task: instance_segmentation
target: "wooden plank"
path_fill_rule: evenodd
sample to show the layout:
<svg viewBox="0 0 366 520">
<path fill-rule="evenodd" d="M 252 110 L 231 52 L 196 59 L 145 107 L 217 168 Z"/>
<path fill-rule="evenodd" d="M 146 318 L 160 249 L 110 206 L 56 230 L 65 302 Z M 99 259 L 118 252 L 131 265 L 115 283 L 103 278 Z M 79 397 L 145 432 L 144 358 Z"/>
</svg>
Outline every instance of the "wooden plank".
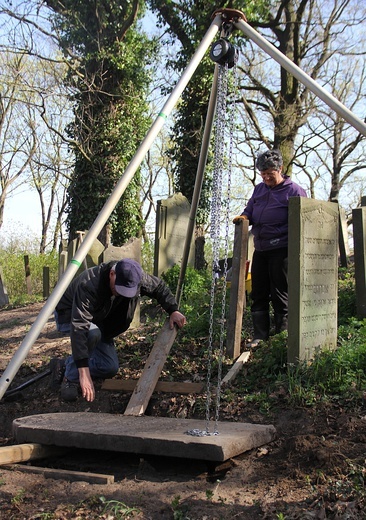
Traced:
<svg viewBox="0 0 366 520">
<path fill-rule="evenodd" d="M 243 314 L 246 306 L 245 285 L 245 278 L 246 262 L 248 254 L 248 236 L 249 220 L 241 220 L 235 227 L 232 266 L 232 275 L 230 293 L 229 312 L 227 329 L 226 352 L 227 356 L 233 359 L 237 358 L 240 354 L 241 344 L 241 337 Z"/>
<path fill-rule="evenodd" d="M 222 384 L 227 383 L 235 379 L 236 376 L 242 368 L 245 362 L 246 363 L 247 362 L 250 356 L 250 352 L 248 351 L 244 351 L 239 357 L 226 375 L 222 380 Z"/>
<path fill-rule="evenodd" d="M 60 448 L 56 447 L 45 446 L 40 444 L 20 444 L 18 445 L 0 447 L 0 465 L 22 462 L 50 457 L 51 456 L 58 455 L 65 452 L 65 449 Z"/>
<path fill-rule="evenodd" d="M 348 240 L 348 233 L 346 217 L 344 208 L 338 205 L 339 209 L 339 244 L 340 266 L 347 268 L 348 266 L 348 259 L 350 255 Z"/>
<path fill-rule="evenodd" d="M 158 381 L 154 389 L 155 392 L 166 392 L 183 394 L 202 393 L 205 387 L 205 383 L 179 382 L 170 382 Z M 112 379 L 108 379 L 103 382 L 101 389 L 106 390 L 118 391 L 127 392 L 132 392 L 135 388 L 138 382 L 137 380 L 128 380 Z"/>
<path fill-rule="evenodd" d="M 167 319 L 155 342 L 140 378 L 135 388 L 123 415 L 139 416 L 144 414 L 152 394 L 157 383 L 166 360 L 177 334 L 177 326 L 170 330 L 169 323 L 169 319 Z"/>
<path fill-rule="evenodd" d="M 45 478 L 51 478 L 56 480 L 60 479 L 73 482 L 78 481 L 83 481 L 92 484 L 114 484 L 114 476 L 112 475 L 85 472 L 47 468 L 24 465 L 9 465 L 4 468 L 28 473 L 32 473 L 43 474 Z"/>
</svg>

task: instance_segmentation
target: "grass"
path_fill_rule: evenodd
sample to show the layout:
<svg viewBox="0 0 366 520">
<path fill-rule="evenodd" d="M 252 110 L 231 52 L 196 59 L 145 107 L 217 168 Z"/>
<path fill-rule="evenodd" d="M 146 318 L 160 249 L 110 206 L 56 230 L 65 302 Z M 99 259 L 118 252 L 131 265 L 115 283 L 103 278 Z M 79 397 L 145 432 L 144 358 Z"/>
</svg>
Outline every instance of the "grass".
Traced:
<svg viewBox="0 0 366 520">
<path fill-rule="evenodd" d="M 312 360 L 293 365 L 287 363 L 287 331 L 270 337 L 268 342 L 262 342 L 252 355 L 245 372 L 239 373 L 234 390 L 226 388 L 224 398 L 229 400 L 233 398 L 232 392 L 246 396 L 246 400 L 255 401 L 264 413 L 269 410 L 273 402 L 270 396 L 276 396 L 280 393 L 284 395 L 291 405 L 312 406 L 319 402 L 330 400 L 360 406 L 366 388 L 366 320 L 355 319 L 356 306 L 354 270 L 352 266 L 348 269 L 339 269 L 338 304 L 338 345 L 334 350 L 325 350 L 316 352 Z M 190 345 L 191 351 L 188 360 L 182 359 L 182 353 L 176 361 L 182 371 L 200 372 L 203 368 L 197 365 L 197 356 L 203 360 L 207 357 L 206 343 L 209 330 L 208 315 L 208 302 L 210 282 L 209 277 L 201 277 L 198 282 L 193 275 L 186 283 L 182 301 L 182 307 L 187 317 L 188 325 L 184 330 L 184 341 Z M 244 314 L 243 331 L 251 328 L 249 311 Z M 174 270 L 166 276 L 166 280 L 174 287 L 177 274 Z M 218 364 L 214 354 L 212 370 L 215 377 Z M 221 315 L 218 307 L 214 312 L 214 319 Z M 216 298 L 220 305 L 220 297 Z M 199 322 L 199 329 L 195 328 Z"/>
<path fill-rule="evenodd" d="M 244 392 L 248 399 L 257 401 L 263 410 L 270 408 L 271 403 L 270 394 L 285 391 L 290 402 L 308 406 L 324 399 L 350 400 L 354 398 L 359 402 L 366 387 L 366 320 L 355 319 L 356 309 L 354 270 L 351 265 L 350 269 L 339 269 L 338 314 L 338 347 L 333 351 L 317 352 L 311 362 L 303 362 L 295 366 L 287 365 L 287 332 L 271 337 L 268 342 L 262 342 L 252 355 L 245 377 L 238 375 L 238 392 Z M 178 377 L 183 380 L 195 373 L 203 373 L 207 362 L 207 341 L 210 331 L 210 302 L 211 274 L 207 272 L 199 272 L 188 266 L 182 294 L 181 309 L 187 317 L 188 322 L 180 339 L 185 348 L 171 356 L 164 368 L 164 376 Z M 8 287 L 12 305 L 18 305 L 41 299 L 42 286 L 41 282 L 43 267 L 48 264 L 52 273 L 51 279 L 54 284 L 57 270 L 57 256 L 53 253 L 46 255 L 29 254 L 33 282 L 35 290 L 31 296 L 25 293 L 23 254 L 5 252 L 0 249 L 0 263 L 5 273 L 4 278 Z M 179 267 L 175 266 L 162 276 L 174 294 L 179 276 Z M 213 316 L 214 324 L 218 323 L 221 316 L 221 295 L 223 288 L 219 283 L 216 289 L 217 295 Z M 250 329 L 250 312 L 246 312 L 244 316 L 243 329 L 243 340 Z M 217 354 L 214 348 L 211 370 L 214 378 L 219 364 Z M 215 349 L 219 341 L 217 332 L 213 339 Z"/>
<path fill-rule="evenodd" d="M 26 305 L 44 299 L 43 294 L 43 268 L 49 267 L 50 287 L 50 292 L 57 282 L 58 270 L 58 255 L 54 252 L 43 255 L 33 253 L 28 255 L 29 259 L 31 287 L 31 294 L 27 294 L 27 289 L 24 262 L 24 257 L 25 253 L 12 253 L 0 248 L 0 266 L 2 269 L 2 280 L 5 285 L 11 307 Z"/>
</svg>

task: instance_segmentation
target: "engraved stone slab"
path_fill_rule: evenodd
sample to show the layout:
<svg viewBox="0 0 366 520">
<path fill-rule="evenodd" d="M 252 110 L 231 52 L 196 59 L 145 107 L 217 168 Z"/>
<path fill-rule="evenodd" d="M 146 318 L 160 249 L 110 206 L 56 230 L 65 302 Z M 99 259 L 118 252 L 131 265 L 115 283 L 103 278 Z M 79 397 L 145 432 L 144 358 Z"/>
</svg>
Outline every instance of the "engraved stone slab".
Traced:
<svg viewBox="0 0 366 520">
<path fill-rule="evenodd" d="M 295 363 L 301 360 L 311 359 L 317 349 L 332 349 L 336 347 L 337 335 L 338 256 L 338 204 L 299 197 L 294 197 L 289 199 L 289 264 L 288 268 L 289 288 L 288 362 Z"/>
<path fill-rule="evenodd" d="M 154 275 L 159 276 L 176 264 L 181 265 L 185 241 L 189 222 L 190 206 L 188 199 L 180 193 L 176 193 L 167 199 L 158 201 L 155 238 L 154 265 Z M 193 239 L 188 260 L 189 265 L 194 265 L 194 246 Z"/>
<path fill-rule="evenodd" d="M 140 417 L 100 413 L 75 412 L 77 413 L 55 413 L 30 416 L 13 420 L 13 433 L 18 443 L 35 443 L 58 446 L 111 451 L 213 461 L 225 461 L 244 452 L 271 442 L 275 439 L 276 433 L 274 426 L 245 423 L 223 422 L 217 424 L 218 435 L 196 436 L 187 433 L 195 430 L 206 431 L 206 421 L 198 420 L 142 416 Z M 208 430 L 214 429 L 214 424 Z"/>
<path fill-rule="evenodd" d="M 87 268 L 94 267 L 100 263 L 100 256 L 104 250 L 103 244 L 97 239 L 95 239 L 90 248 L 88 253 L 85 258 L 77 272 L 76 276 L 80 274 Z M 68 251 L 67 249 L 68 257 L 68 263 L 72 260 L 81 244 L 81 240 L 79 236 L 78 238 L 73 239 L 68 246 Z M 88 232 L 87 230 L 83 236 L 82 240 L 84 240 Z"/>
<path fill-rule="evenodd" d="M 141 239 L 132 237 L 125 243 L 120 247 L 109 245 L 103 252 L 101 258 L 102 262 L 109 262 L 113 260 L 117 261 L 125 258 L 129 258 L 133 259 L 141 264 Z M 133 320 L 131 323 L 130 328 L 137 328 L 140 324 L 140 303 L 138 303 L 135 312 Z"/>
</svg>

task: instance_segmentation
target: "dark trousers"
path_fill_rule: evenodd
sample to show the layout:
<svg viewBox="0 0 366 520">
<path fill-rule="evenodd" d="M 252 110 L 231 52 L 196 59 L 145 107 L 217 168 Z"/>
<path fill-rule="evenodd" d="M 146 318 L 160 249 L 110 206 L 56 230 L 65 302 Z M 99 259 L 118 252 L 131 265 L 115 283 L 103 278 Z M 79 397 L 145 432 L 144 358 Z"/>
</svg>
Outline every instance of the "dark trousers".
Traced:
<svg viewBox="0 0 366 520">
<path fill-rule="evenodd" d="M 266 251 L 254 251 L 251 271 L 252 291 L 251 295 L 252 299 L 251 312 L 268 311 L 270 302 L 271 301 L 275 313 L 282 315 L 287 315 L 288 311 L 288 279 L 287 275 L 288 259 L 288 248 L 282 248 Z"/>
<path fill-rule="evenodd" d="M 95 324 L 91 323 L 88 333 L 87 340 L 89 355 L 89 368 L 92 379 L 100 379 L 111 378 L 118 372 L 119 366 L 119 361 L 113 340 L 106 340 L 102 338 L 101 331 Z M 79 373 L 72 354 L 66 358 L 65 371 L 65 377 L 72 382 L 78 382 L 79 378 Z M 59 332 L 70 333 L 70 323 L 59 324 L 57 311 L 54 312 L 57 329 Z"/>
</svg>

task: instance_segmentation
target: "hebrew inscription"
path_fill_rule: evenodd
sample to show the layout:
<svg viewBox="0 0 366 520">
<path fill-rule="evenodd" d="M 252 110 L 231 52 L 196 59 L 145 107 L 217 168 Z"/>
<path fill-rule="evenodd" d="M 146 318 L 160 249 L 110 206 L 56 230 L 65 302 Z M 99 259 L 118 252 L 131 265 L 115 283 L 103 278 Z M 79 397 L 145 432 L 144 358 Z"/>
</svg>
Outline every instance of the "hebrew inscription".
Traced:
<svg viewBox="0 0 366 520">
<path fill-rule="evenodd" d="M 300 360 L 311 359 L 317 349 L 330 348 L 335 348 L 337 339 L 337 303 L 338 281 L 338 208 L 336 204 L 304 198 L 298 198 L 290 200 L 289 223 L 290 228 L 289 265 L 289 362 L 296 362 Z"/>
</svg>

